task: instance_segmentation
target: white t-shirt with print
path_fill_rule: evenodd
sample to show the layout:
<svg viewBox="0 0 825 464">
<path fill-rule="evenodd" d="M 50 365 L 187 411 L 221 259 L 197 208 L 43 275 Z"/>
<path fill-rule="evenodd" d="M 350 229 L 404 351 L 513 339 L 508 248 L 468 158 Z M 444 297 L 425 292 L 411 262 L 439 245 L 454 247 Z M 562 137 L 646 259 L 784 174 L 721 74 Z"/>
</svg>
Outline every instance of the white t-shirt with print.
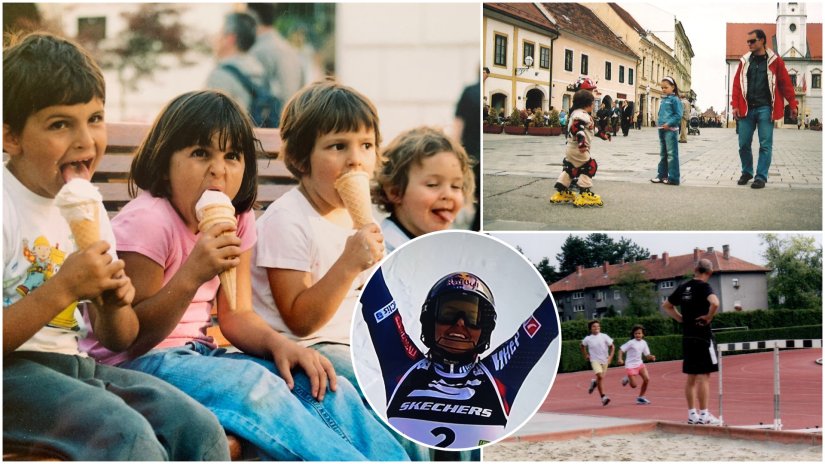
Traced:
<svg viewBox="0 0 825 464">
<path fill-rule="evenodd" d="M 620 347 L 621 351 L 626 353 L 625 364 L 626 368 L 635 368 L 641 366 L 643 363 L 643 356 L 649 356 L 650 354 L 649 346 L 645 340 L 638 340 L 634 338 L 626 342 Z"/>
<path fill-rule="evenodd" d="M 582 340 L 582 344 L 587 348 L 591 361 L 597 361 L 603 364 L 607 364 L 608 360 L 610 346 L 613 344 L 613 339 L 603 332 L 596 335 L 588 335 Z"/>
<path fill-rule="evenodd" d="M 303 346 L 308 346 L 322 342 L 350 344 L 350 330 L 354 308 L 369 271 L 362 272 L 354 281 L 332 319 L 319 330 L 305 337 L 299 337 L 293 334 L 285 323 L 275 303 L 268 279 L 266 268 L 290 269 L 310 273 L 312 285 L 316 284 L 329 270 L 342 254 L 348 238 L 355 233 L 354 229 L 342 227 L 327 220 L 320 216 L 297 188 L 293 188 L 270 205 L 257 221 L 258 240 L 254 249 L 252 274 L 253 294 L 253 305 L 256 311 L 270 326 Z"/>
<path fill-rule="evenodd" d="M 37 195 L 25 187 L 4 165 L 3 172 L 3 304 L 4 310 L 38 288 L 59 271 L 64 261 L 75 249 L 70 227 L 59 211 L 54 200 Z M 85 335 L 82 319 L 76 302 L 66 308 L 16 350 L 47 352 L 86 356 L 78 350 L 78 339 Z M 115 242 L 108 216 L 102 202 L 99 206 L 101 233 L 101 238 L 113 244 L 108 252 L 116 259 Z"/>
</svg>

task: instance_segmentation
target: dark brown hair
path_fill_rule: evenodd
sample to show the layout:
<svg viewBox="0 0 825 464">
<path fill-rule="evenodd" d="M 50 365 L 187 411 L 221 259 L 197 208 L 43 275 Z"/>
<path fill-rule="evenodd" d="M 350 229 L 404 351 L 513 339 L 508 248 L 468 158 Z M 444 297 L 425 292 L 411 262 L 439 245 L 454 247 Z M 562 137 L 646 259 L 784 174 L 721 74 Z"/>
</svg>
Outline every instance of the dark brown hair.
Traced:
<svg viewBox="0 0 825 464">
<path fill-rule="evenodd" d="M 353 132 L 364 128 L 373 130 L 375 134 L 376 157 L 381 140 L 377 110 L 370 100 L 359 92 L 351 88 L 340 84 L 331 77 L 304 87 L 288 101 L 282 113 L 280 133 L 285 164 L 289 171 L 299 179 L 311 173 L 310 156 L 319 137 L 326 134 L 342 132 Z"/>
<path fill-rule="evenodd" d="M 171 187 L 169 181 L 170 159 L 175 152 L 190 146 L 211 146 L 213 137 L 217 137 L 218 149 L 223 150 L 230 146 L 244 157 L 244 171 L 240 189 L 232 201 L 237 213 L 248 211 L 254 206 L 257 190 L 257 169 L 256 154 L 263 151 L 259 140 L 255 138 L 252 123 L 247 114 L 233 99 L 221 91 L 203 90 L 185 93 L 175 98 L 161 111 L 138 149 L 132 162 L 129 179 L 129 192 L 132 197 L 136 196 L 136 187 L 148 191 L 155 197 L 171 198 Z"/>
<path fill-rule="evenodd" d="M 22 131 L 29 116 L 49 106 L 83 104 L 97 97 L 105 102 L 105 83 L 101 70 L 89 53 L 73 41 L 44 32 L 36 32 L 24 35 L 11 37 L 9 46 L 4 49 L 3 60 L 3 123 L 8 124 L 11 131 L 18 134 Z"/>
<path fill-rule="evenodd" d="M 403 196 L 409 182 L 409 171 L 413 164 L 421 165 L 425 159 L 442 152 L 449 152 L 455 154 L 460 164 L 464 180 L 462 190 L 466 202 L 472 198 L 475 187 L 475 181 L 472 171 L 472 164 L 465 150 L 458 142 L 447 136 L 440 130 L 429 127 L 419 127 L 405 132 L 396 137 L 385 150 L 380 158 L 380 166 L 376 175 L 377 185 L 373 187 L 372 198 L 381 210 L 390 213 L 394 211 L 395 205 L 384 190 L 393 187 L 398 188 L 399 194 Z"/>
</svg>

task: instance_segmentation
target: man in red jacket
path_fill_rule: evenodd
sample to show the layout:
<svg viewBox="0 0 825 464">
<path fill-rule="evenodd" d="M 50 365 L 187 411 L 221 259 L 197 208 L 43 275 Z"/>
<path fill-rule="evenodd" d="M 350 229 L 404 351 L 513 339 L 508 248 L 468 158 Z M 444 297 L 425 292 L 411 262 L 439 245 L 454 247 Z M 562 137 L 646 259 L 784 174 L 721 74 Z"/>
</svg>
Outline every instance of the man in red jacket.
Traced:
<svg viewBox="0 0 825 464">
<path fill-rule="evenodd" d="M 734 118 L 738 119 L 739 131 L 739 153 L 742 166 L 742 172 L 737 185 L 746 185 L 750 179 L 754 179 L 751 187 L 757 189 L 763 188 L 768 178 L 768 171 L 771 163 L 773 136 L 773 121 L 784 117 L 784 100 L 788 101 L 791 111 L 791 118 L 797 118 L 797 103 L 793 86 L 783 60 L 773 51 L 766 47 L 766 36 L 763 30 L 756 29 L 748 33 L 747 43 L 750 51 L 742 57 L 734 78 L 731 104 Z M 752 141 L 754 130 L 758 130 L 760 148 L 755 178 L 753 167 Z"/>
</svg>

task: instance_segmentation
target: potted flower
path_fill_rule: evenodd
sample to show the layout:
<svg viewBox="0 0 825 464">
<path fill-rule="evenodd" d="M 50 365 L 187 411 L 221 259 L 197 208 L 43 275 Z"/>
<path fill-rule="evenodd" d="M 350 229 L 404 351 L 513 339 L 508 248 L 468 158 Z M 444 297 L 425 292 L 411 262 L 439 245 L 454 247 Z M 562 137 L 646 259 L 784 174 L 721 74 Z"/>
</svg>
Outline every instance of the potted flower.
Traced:
<svg viewBox="0 0 825 464">
<path fill-rule="evenodd" d="M 561 123 L 558 111 L 554 109 L 549 112 L 549 126 L 551 130 L 550 136 L 557 136 L 561 135 L 562 131 Z"/>
<path fill-rule="evenodd" d="M 484 122 L 483 127 L 483 132 L 486 133 L 500 134 L 503 130 L 503 126 L 499 122 L 499 111 L 495 108 L 491 108 L 487 118 Z"/>
<path fill-rule="evenodd" d="M 545 117 L 545 113 L 541 110 L 537 109 L 534 113 L 532 118 L 529 123 L 527 130 L 527 135 L 534 135 L 545 136 L 550 135 L 551 129 L 547 124 Z"/>
<path fill-rule="evenodd" d="M 524 122 L 518 109 L 514 108 L 510 116 L 507 120 L 504 127 L 504 132 L 508 134 L 515 135 L 524 135 L 525 131 Z"/>
<path fill-rule="evenodd" d="M 815 118 L 809 122 L 809 128 L 810 130 L 821 131 L 822 129 L 822 124 L 819 120 L 818 118 Z"/>
</svg>

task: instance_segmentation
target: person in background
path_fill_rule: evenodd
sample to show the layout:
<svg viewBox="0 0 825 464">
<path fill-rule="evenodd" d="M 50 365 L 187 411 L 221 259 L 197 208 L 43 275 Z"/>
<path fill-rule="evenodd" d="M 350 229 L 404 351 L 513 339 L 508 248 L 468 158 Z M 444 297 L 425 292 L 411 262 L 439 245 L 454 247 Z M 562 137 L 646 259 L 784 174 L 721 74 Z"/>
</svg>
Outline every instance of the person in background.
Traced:
<svg viewBox="0 0 825 464">
<path fill-rule="evenodd" d="M 288 101 L 307 81 L 304 75 L 300 53 L 273 27 L 276 14 L 274 3 L 247 3 L 248 13 L 257 20 L 256 41 L 249 50 L 249 54 L 253 56 L 262 64 L 274 94 L 284 102 Z"/>
</svg>

